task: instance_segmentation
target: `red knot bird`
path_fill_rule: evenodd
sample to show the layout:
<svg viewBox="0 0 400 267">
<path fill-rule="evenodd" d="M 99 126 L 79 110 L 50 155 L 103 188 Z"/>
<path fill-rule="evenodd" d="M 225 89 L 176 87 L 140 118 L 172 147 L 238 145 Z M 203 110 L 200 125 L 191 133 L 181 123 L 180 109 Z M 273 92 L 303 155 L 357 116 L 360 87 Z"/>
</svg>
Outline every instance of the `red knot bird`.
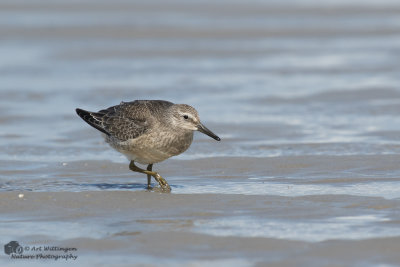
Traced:
<svg viewBox="0 0 400 267">
<path fill-rule="evenodd" d="M 199 131 L 209 136 L 218 141 L 222 140 L 201 123 L 198 113 L 193 107 L 185 104 L 175 104 L 167 101 L 159 100 L 137 100 L 130 102 L 122 102 L 118 105 L 114 106 L 95 112 L 86 111 L 78 108 L 76 110 L 77 114 L 86 122 L 91 126 L 104 133 L 106 142 L 112 147 L 127 157 L 130 161 L 129 167 L 131 171 L 147 174 L 147 178 L 148 188 L 151 189 L 151 176 L 153 176 L 160 186 L 163 191 L 170 191 L 171 189 L 166 180 L 157 173 L 152 170 L 153 164 L 163 161 L 173 156 L 179 155 L 188 149 L 192 142 L 194 131 Z M 146 170 L 140 168 L 135 165 L 135 162 L 148 165 Z"/>
</svg>

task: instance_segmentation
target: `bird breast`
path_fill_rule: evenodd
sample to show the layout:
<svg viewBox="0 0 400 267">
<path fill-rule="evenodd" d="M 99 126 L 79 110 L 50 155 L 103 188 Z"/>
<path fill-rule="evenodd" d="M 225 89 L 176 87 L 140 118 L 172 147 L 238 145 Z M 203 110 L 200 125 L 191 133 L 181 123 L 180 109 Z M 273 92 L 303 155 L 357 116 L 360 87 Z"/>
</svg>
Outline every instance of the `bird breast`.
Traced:
<svg viewBox="0 0 400 267">
<path fill-rule="evenodd" d="M 182 153 L 187 150 L 190 146 L 193 140 L 193 131 L 189 131 L 179 134 L 180 135 L 172 134 L 169 132 L 159 133 L 163 136 L 159 139 L 161 141 L 155 146 L 162 151 L 167 153 L 172 156 L 178 155 Z"/>
<path fill-rule="evenodd" d="M 171 134 L 171 132 L 161 131 L 141 135 L 140 137 L 121 142 L 113 138 L 106 137 L 106 141 L 115 149 L 126 156 L 129 159 L 144 164 L 148 164 L 160 162 L 174 156 L 181 154 L 189 148 L 193 139 L 193 131 L 183 132 L 180 134 Z"/>
</svg>

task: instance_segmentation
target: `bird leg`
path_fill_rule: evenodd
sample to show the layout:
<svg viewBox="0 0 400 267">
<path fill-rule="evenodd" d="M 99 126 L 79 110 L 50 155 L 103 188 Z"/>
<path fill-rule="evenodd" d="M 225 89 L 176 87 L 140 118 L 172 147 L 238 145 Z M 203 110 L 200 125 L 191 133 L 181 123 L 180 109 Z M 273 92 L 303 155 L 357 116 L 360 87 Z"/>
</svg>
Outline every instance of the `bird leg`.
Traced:
<svg viewBox="0 0 400 267">
<path fill-rule="evenodd" d="M 152 175 L 148 174 L 147 175 L 148 189 L 151 189 L 151 176 Z M 152 171 L 153 164 L 149 164 L 147 167 L 147 171 Z"/>
<path fill-rule="evenodd" d="M 166 191 L 171 191 L 171 189 L 166 180 L 162 177 L 156 172 L 154 172 L 150 169 L 152 169 L 152 164 L 149 164 L 147 170 L 142 169 L 138 167 L 134 164 L 134 161 L 131 161 L 129 166 L 130 170 L 137 172 L 143 173 L 148 175 L 148 186 L 149 184 L 149 177 L 152 176 L 154 177 L 159 184 L 162 189 Z"/>
</svg>

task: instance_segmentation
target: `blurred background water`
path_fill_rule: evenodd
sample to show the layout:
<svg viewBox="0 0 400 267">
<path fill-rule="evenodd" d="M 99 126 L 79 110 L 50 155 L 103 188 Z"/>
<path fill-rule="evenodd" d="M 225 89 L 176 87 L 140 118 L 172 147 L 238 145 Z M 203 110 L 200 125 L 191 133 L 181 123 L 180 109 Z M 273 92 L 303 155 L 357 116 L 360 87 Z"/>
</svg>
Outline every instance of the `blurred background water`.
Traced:
<svg viewBox="0 0 400 267">
<path fill-rule="evenodd" d="M 0 190 L 65 191 L 108 190 L 144 190 L 145 178 L 128 172 L 126 159 L 109 148 L 98 134 L 76 116 L 74 109 L 78 107 L 94 111 L 126 101 L 138 99 L 163 99 L 192 105 L 197 108 L 204 123 L 223 139 L 219 144 L 198 133 L 191 148 L 185 153 L 156 167 L 173 184 L 173 193 L 197 193 L 293 196 L 336 194 L 397 200 L 400 196 L 400 116 L 400 1 L 318 1 L 314 0 L 191 1 L 176 0 L 162 1 L 97 1 L 0 0 Z M 393 209 L 356 215 L 367 219 L 365 223 L 396 220 L 396 204 Z M 204 232 L 211 233 L 221 225 L 237 230 L 230 233 L 241 235 L 244 218 L 227 222 L 223 219 L 215 222 Z M 386 224 L 351 237 L 385 236 L 393 229 Z M 333 224 L 343 222 L 344 239 L 354 225 L 354 218 L 347 219 L 334 219 Z M 271 221 L 272 237 L 287 238 L 287 234 Z M 294 238 L 319 241 L 317 232 Z M 305 221 L 284 222 L 296 228 Z M 250 235 L 265 235 L 257 226 Z M 317 229 L 326 222 L 326 218 L 317 223 Z M 336 235 L 335 231 L 327 233 L 326 239 Z"/>
<path fill-rule="evenodd" d="M 95 111 L 125 101 L 140 99 L 164 99 L 179 103 L 189 103 L 198 109 L 204 122 L 223 137 L 225 144 L 217 145 L 212 142 L 195 142 L 192 148 L 178 159 L 193 159 L 212 156 L 267 157 L 313 155 L 375 155 L 399 153 L 399 116 L 400 107 L 399 70 L 400 20 L 398 16 L 400 5 L 395 1 L 361 1 L 303 1 L 222 1 L 218 2 L 172 1 L 167 2 L 95 1 L 1 1 L 0 17 L 1 129 L 1 159 L 31 162 L 63 162 L 92 159 L 124 162 L 122 158 L 110 151 L 96 134 L 83 125 L 73 111 L 77 107 Z"/>
</svg>

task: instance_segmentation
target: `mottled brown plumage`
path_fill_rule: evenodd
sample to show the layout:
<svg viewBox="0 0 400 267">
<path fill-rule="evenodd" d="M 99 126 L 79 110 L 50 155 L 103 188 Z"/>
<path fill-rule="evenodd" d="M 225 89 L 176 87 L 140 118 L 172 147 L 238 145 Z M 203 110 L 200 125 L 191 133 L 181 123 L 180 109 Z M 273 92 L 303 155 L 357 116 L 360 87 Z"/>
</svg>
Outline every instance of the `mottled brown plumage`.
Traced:
<svg viewBox="0 0 400 267">
<path fill-rule="evenodd" d="M 213 133 L 201 123 L 197 111 L 192 107 L 185 104 L 174 104 L 170 102 L 161 100 L 138 100 L 131 102 L 121 102 L 121 104 L 104 109 L 97 112 L 91 112 L 80 109 L 76 109 L 77 114 L 90 125 L 105 134 L 105 139 L 113 148 L 127 156 L 131 162 L 130 166 L 131 170 L 148 174 L 148 186 L 150 186 L 150 176 L 153 176 L 160 184 L 164 188 L 170 189 L 166 181 L 157 173 L 151 170 L 153 164 L 164 160 L 172 156 L 178 155 L 187 150 L 192 142 L 193 138 L 193 131 L 197 130 L 202 132 L 219 141 L 221 139 Z M 140 169 L 134 163 L 135 161 L 144 164 L 148 164 L 147 170 Z"/>
</svg>

